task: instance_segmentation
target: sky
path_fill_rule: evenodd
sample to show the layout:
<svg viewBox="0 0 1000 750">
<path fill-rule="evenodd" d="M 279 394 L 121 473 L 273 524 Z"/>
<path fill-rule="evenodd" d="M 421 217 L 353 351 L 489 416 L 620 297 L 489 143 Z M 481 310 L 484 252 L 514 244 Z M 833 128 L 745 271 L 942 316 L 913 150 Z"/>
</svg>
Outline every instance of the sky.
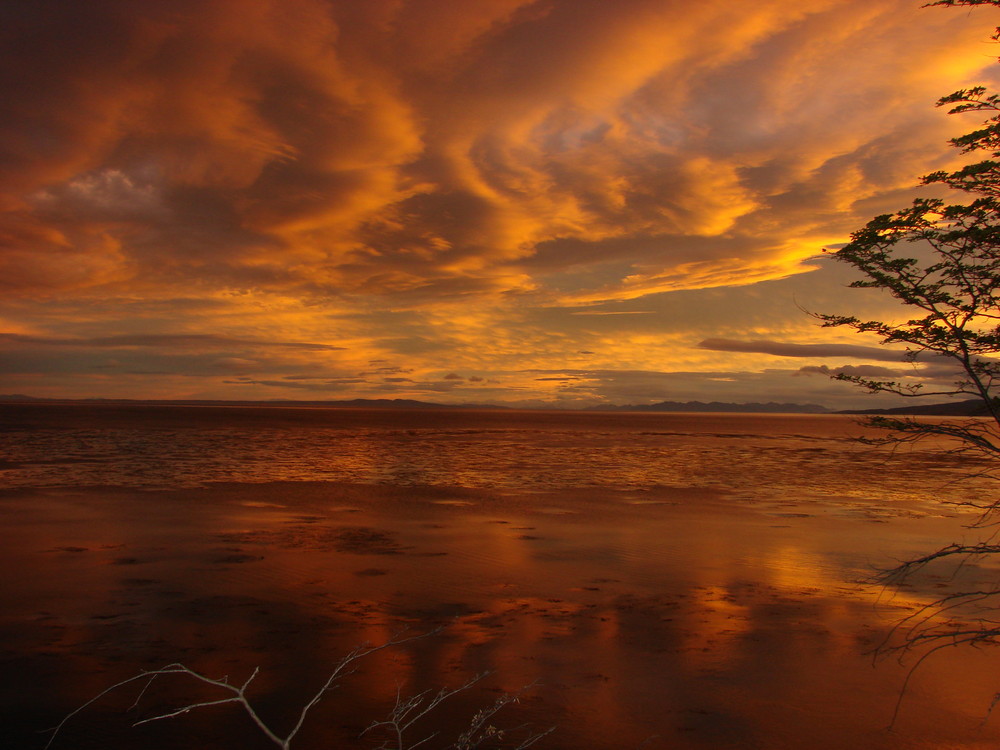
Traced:
<svg viewBox="0 0 1000 750">
<path fill-rule="evenodd" d="M 821 252 L 844 242 L 872 216 L 902 208 L 920 194 L 919 176 L 962 162 L 946 139 L 975 128 L 977 116 L 948 116 L 934 101 L 958 88 L 997 80 L 996 8 L 928 9 L 911 0 L 467 0 L 36 0 L 0 5 L 0 393 L 62 398 L 291 399 L 413 398 L 427 401 L 565 408 L 664 401 L 795 402 L 854 409 L 883 402 L 829 376 L 842 372 L 935 383 L 952 375 L 935 361 L 905 365 L 898 354 L 847 330 L 820 328 L 809 311 L 899 318 L 902 311 L 875 291 L 846 288 L 856 275 Z"/>
</svg>

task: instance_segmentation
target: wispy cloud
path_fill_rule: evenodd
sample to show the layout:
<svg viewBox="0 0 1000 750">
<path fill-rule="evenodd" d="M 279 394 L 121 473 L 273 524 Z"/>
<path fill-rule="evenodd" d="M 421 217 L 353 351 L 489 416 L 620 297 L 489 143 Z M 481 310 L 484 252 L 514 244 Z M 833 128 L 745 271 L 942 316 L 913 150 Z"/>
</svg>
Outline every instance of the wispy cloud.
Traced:
<svg viewBox="0 0 1000 750">
<path fill-rule="evenodd" d="M 118 348 L 141 347 L 183 349 L 194 349 L 217 348 L 236 345 L 268 348 L 273 347 L 311 351 L 333 351 L 343 349 L 343 347 L 312 343 L 246 339 L 206 334 L 168 334 L 124 335 L 84 338 L 64 338 L 33 336 L 11 333 L 0 333 L 0 343 L 37 345 L 51 347 Z"/>
<path fill-rule="evenodd" d="M 628 315 L 645 315 L 656 314 L 655 311 L 634 310 L 628 311 L 591 311 L 584 310 L 580 311 L 573 311 L 569 314 L 581 316 L 605 316 Z"/>
</svg>

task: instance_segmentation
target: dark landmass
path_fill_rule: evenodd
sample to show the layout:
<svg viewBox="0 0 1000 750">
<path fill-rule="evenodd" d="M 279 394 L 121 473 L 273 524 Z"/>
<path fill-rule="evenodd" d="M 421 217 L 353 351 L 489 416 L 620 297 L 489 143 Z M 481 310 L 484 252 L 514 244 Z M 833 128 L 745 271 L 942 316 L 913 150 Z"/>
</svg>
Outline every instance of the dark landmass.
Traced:
<svg viewBox="0 0 1000 750">
<path fill-rule="evenodd" d="M 666 401 L 645 405 L 627 405 L 623 406 L 603 405 L 592 407 L 587 410 L 600 411 L 661 412 L 724 412 L 747 413 L 800 413 L 817 414 L 830 413 L 831 410 L 820 405 L 812 404 L 777 403 L 745 403 L 709 402 L 691 401 L 687 402 Z"/>
<path fill-rule="evenodd" d="M 989 416 L 985 404 L 980 398 L 960 401 L 932 404 L 922 404 L 916 403 L 902 407 L 882 409 L 848 410 L 837 412 L 843 414 L 872 415 L 954 416 Z"/>
<path fill-rule="evenodd" d="M 987 416 L 985 405 L 979 399 L 932 404 L 914 404 L 896 408 L 845 410 L 835 411 L 816 404 L 778 403 L 689 402 L 665 401 L 653 404 L 631 405 L 615 405 L 607 404 L 590 407 L 584 411 L 621 412 L 757 413 L 885 415 L 964 416 Z M 322 408 L 407 410 L 433 409 L 502 410 L 510 407 L 489 404 L 448 404 L 407 399 L 293 400 L 273 400 L 143 399 L 112 399 L 108 398 L 68 399 L 39 398 L 21 394 L 0 394 L 0 403 L 41 404 L 117 405 L 126 406 L 184 406 Z"/>
<path fill-rule="evenodd" d="M 38 398 L 20 394 L 0 395 L 0 403 L 28 403 L 113 405 L 192 406 L 271 407 L 386 409 L 506 409 L 510 407 L 487 404 L 447 404 L 407 399 L 368 399 L 303 401 L 299 400 L 236 401 L 230 400 L 154 400 L 92 398 L 88 399 L 60 399 Z M 644 405 L 601 405 L 589 407 L 586 411 L 657 412 L 771 413 L 793 413 L 816 414 L 830 413 L 831 409 L 815 404 L 771 403 L 685 402 L 666 401 Z"/>
<path fill-rule="evenodd" d="M 197 399 L 112 399 L 108 398 L 64 399 L 38 398 L 21 394 L 5 395 L 0 394 L 0 403 L 40 403 L 143 405 L 184 406 L 296 407 L 387 409 L 503 409 L 508 407 L 483 404 L 447 404 L 406 399 L 377 399 L 321 400 L 308 401 L 300 400 L 219 400 Z"/>
</svg>

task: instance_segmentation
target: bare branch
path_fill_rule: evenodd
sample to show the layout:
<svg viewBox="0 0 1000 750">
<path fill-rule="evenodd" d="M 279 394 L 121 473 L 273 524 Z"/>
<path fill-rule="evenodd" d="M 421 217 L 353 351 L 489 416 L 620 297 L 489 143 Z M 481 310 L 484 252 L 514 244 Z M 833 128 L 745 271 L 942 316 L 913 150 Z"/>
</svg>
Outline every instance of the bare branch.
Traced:
<svg viewBox="0 0 1000 750">
<path fill-rule="evenodd" d="M 206 676 L 180 663 L 173 663 L 159 669 L 147 671 L 115 683 L 67 715 L 53 728 L 45 746 L 48 750 L 69 720 L 111 692 L 135 682 L 146 680 L 130 710 L 135 708 L 157 678 L 175 675 L 184 676 L 213 689 L 223 691 L 225 697 L 196 701 L 135 722 L 134 726 L 178 717 L 201 708 L 236 703 L 265 736 L 281 750 L 289 750 L 310 712 L 335 685 L 340 678 L 352 673 L 354 664 L 368 655 L 440 633 L 441 627 L 428 632 L 405 637 L 395 637 L 379 645 L 364 644 L 357 647 L 337 662 L 322 685 L 299 710 L 294 727 L 284 736 L 279 735 L 260 716 L 245 693 L 260 671 L 257 667 L 241 685 L 230 684 L 227 676 L 217 679 Z M 404 734 L 449 698 L 468 689 L 485 677 L 487 672 L 475 676 L 459 687 L 440 690 L 432 695 L 430 690 L 404 700 L 398 692 L 395 705 L 387 719 L 372 723 L 364 732 L 380 727 L 389 727 L 395 738 L 394 750 L 413 750 L 423 746 L 439 733 L 434 732 L 411 744 L 404 744 Z M 501 738 L 505 732 L 485 723 L 503 707 L 518 700 L 520 693 L 501 696 L 490 709 L 482 710 L 474 716 L 469 729 L 451 746 L 457 750 L 472 750 L 488 740 Z M 543 732 L 530 734 L 517 748 L 527 748 L 554 730 L 550 729 Z"/>
</svg>

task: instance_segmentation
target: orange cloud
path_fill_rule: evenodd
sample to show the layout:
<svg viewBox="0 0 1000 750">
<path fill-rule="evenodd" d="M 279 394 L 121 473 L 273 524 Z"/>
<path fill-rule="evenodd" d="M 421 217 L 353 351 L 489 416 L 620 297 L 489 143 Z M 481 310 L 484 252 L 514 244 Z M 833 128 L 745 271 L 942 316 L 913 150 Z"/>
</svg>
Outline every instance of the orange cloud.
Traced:
<svg viewBox="0 0 1000 750">
<path fill-rule="evenodd" d="M 317 0 L 217 0 L 151 5 L 105 1 L 86 4 L 58 3 L 12 12 L 6 31 L 15 42 L 5 47 L 7 115 L 1 136 L 7 165 L 2 187 L 10 286 L 63 288 L 129 282 L 156 266 L 160 284 L 182 283 L 192 273 L 219 286 L 305 287 L 393 294 L 430 289 L 432 294 L 535 289 L 538 284 L 511 270 L 545 242 L 572 240 L 594 242 L 654 236 L 743 234 L 756 240 L 758 252 L 738 259 L 706 253 L 694 260 L 661 247 L 655 269 L 639 258 L 622 291 L 627 296 L 663 288 L 638 279 L 683 275 L 694 261 L 727 284 L 735 271 L 761 279 L 797 270 L 782 249 L 794 235 L 813 236 L 799 215 L 785 221 L 780 201 L 789 193 L 820 192 L 827 205 L 850 209 L 849 198 L 913 182 L 913 174 L 874 173 L 859 150 L 896 128 L 933 130 L 928 116 L 912 117 L 913 93 L 960 84 L 985 63 L 961 17 L 902 15 L 906 3 L 861 4 L 759 2 L 735 12 L 721 5 L 666 6 L 658 2 L 486 2 L 328 3 Z M 73 254 L 76 273 L 57 273 L 48 259 Z M 836 160 L 850 155 L 834 181 L 812 184 Z M 915 44 L 926 50 L 917 61 L 909 53 Z"/>
<path fill-rule="evenodd" d="M 11 331 L 92 339 L 135 332 L 123 310 L 141 308 L 151 334 L 203 332 L 239 340 L 310 341 L 347 348 L 324 362 L 330 378 L 351 378 L 366 358 L 425 355 L 412 382 L 434 383 L 459 366 L 484 379 L 594 348 L 606 336 L 561 317 L 559 330 L 528 326 L 526 308 L 615 304 L 685 290 L 725 288 L 790 277 L 813 268 L 803 262 L 874 214 L 902 203 L 919 175 L 949 161 L 944 139 L 964 126 L 929 106 L 936 97 L 991 73 L 990 14 L 918 10 L 907 0 L 676 4 L 653 0 L 476 0 L 179 0 L 169 3 L 56 0 L 39 4 L 14 4 L 0 11 L 0 277 L 0 321 Z M 272 357 L 254 380 L 276 382 L 293 372 Z M 256 352 L 219 350 L 218 360 L 252 369 Z M 632 343 L 664 333 L 638 328 L 640 315 L 615 316 L 633 321 Z M 432 360 L 431 350 L 454 353 L 447 364 Z M 60 320 L 56 300 L 76 313 Z"/>
</svg>

